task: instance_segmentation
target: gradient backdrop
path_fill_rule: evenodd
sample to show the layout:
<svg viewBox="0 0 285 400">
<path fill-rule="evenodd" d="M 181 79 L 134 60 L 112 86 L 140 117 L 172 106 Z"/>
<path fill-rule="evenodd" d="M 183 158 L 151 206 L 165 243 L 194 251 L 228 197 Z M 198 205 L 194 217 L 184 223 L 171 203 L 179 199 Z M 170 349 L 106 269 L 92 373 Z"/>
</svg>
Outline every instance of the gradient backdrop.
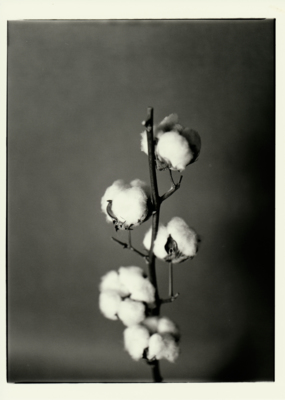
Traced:
<svg viewBox="0 0 285 400">
<path fill-rule="evenodd" d="M 161 221 L 165 223 L 174 215 L 182 217 L 203 236 L 200 251 L 195 259 L 175 267 L 174 290 L 182 293 L 175 303 L 163 306 L 163 313 L 178 323 L 182 332 L 181 355 L 176 364 L 161 361 L 161 370 L 166 382 L 233 381 L 269 381 L 274 379 L 274 159 L 275 155 L 274 20 L 146 21 L 44 21 L 10 21 L 8 25 L 8 259 L 7 265 L 8 321 L 8 380 L 19 382 L 143 382 L 151 380 L 150 368 L 143 362 L 135 363 L 123 349 L 123 325 L 106 319 L 98 311 L 98 285 L 103 274 L 122 265 L 145 265 L 142 260 L 110 240 L 113 230 L 100 211 L 100 200 L 106 188 L 120 177 L 128 181 L 138 178 L 148 181 L 147 157 L 140 151 L 141 121 L 145 118 L 147 106 L 153 106 L 156 123 L 172 112 L 178 113 L 181 123 L 198 131 L 203 139 L 200 160 L 186 169 L 181 189 L 162 206 Z M 168 275 L 166 266 L 158 261 L 157 270 L 160 294 L 167 297 Z M 134 243 L 139 249 L 144 234 L 149 226 L 149 221 L 134 232 Z M 158 174 L 160 194 L 169 188 L 167 172 Z M 124 232 L 118 236 L 124 240 Z"/>
</svg>

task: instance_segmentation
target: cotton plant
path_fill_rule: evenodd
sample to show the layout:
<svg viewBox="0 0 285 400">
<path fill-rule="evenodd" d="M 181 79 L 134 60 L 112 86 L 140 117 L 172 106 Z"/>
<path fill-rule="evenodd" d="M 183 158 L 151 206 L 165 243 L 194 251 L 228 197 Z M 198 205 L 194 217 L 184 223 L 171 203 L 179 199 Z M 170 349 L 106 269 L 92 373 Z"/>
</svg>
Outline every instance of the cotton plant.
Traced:
<svg viewBox="0 0 285 400">
<path fill-rule="evenodd" d="M 194 258 L 198 252 L 200 239 L 194 228 L 178 216 L 173 217 L 165 226 L 160 221 L 160 210 L 162 203 L 180 188 L 185 168 L 198 160 L 201 148 L 201 140 L 199 134 L 194 130 L 180 124 L 177 113 L 168 115 L 157 125 L 153 125 L 153 110 L 150 106 L 147 111 L 147 117 L 143 124 L 145 128 L 140 137 L 140 148 L 148 157 L 148 162 L 150 178 L 150 186 L 138 178 L 126 184 L 122 179 L 115 180 L 105 191 L 101 199 L 101 209 L 105 216 L 107 222 L 113 224 L 117 235 L 122 235 L 121 231 L 127 231 L 127 242 L 120 240 L 116 237 L 111 238 L 124 248 L 135 252 L 147 265 L 147 272 L 139 266 L 122 266 L 106 273 L 101 279 L 99 286 L 99 308 L 104 317 L 114 321 L 120 321 L 125 328 L 123 333 L 124 349 L 134 361 L 142 361 L 151 366 L 153 382 L 163 382 L 160 370 L 159 360 L 165 360 L 172 363 L 176 362 L 180 353 L 180 331 L 176 323 L 172 321 L 166 316 L 159 316 L 162 305 L 173 302 L 179 295 L 173 293 L 173 266 Z M 158 284 L 156 276 L 156 258 L 169 266 L 169 296 L 165 299 L 160 298 L 158 290 Z M 151 227 L 146 232 L 142 244 L 145 250 L 138 250 L 132 244 L 132 232 L 151 218 Z M 159 195 L 157 179 L 157 171 L 169 171 L 171 187 L 164 195 Z M 177 170 L 180 174 L 180 180 L 175 183 L 172 172 Z"/>
</svg>

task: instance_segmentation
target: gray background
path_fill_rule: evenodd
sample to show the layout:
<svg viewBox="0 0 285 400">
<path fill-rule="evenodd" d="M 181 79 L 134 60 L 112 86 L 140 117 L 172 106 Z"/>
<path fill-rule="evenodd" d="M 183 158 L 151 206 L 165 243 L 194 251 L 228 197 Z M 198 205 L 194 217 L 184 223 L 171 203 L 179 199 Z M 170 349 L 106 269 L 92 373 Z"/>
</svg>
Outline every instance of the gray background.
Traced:
<svg viewBox="0 0 285 400">
<path fill-rule="evenodd" d="M 162 312 L 178 323 L 182 332 L 181 355 L 175 365 L 161 361 L 162 374 L 166 381 L 248 381 L 273 380 L 274 374 L 274 129 L 274 21 L 134 21 L 16 21 L 8 23 L 8 260 L 7 264 L 8 380 L 22 382 L 142 382 L 151 380 L 149 368 L 142 362 L 135 363 L 123 349 L 123 325 L 106 319 L 98 311 L 98 286 L 101 275 L 120 266 L 137 265 L 145 267 L 143 261 L 112 242 L 113 227 L 106 224 L 100 209 L 100 200 L 107 186 L 120 177 L 128 181 L 138 178 L 148 181 L 147 157 L 140 151 L 141 121 L 145 118 L 147 106 L 153 106 L 156 123 L 172 112 L 178 113 L 181 123 L 199 131 L 202 139 L 200 160 L 187 168 L 181 189 L 162 206 L 161 221 L 166 223 L 174 214 L 183 218 L 203 236 L 200 252 L 194 260 L 175 266 L 174 289 L 182 293 L 175 303 L 163 306 Z M 157 270 L 160 293 L 164 298 L 167 294 L 167 267 L 158 261 Z M 149 221 L 134 232 L 134 242 L 139 249 Z M 158 175 L 160 194 L 169 188 L 168 175 L 162 171 Z M 122 232 L 118 237 L 125 240 Z"/>
</svg>

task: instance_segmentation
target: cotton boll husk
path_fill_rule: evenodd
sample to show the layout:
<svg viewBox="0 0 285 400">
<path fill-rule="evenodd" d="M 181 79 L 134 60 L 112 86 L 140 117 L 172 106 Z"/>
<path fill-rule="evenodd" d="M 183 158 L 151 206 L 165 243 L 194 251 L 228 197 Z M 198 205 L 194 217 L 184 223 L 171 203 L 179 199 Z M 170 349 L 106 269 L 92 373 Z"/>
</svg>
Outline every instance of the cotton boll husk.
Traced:
<svg viewBox="0 0 285 400">
<path fill-rule="evenodd" d="M 153 250 L 155 255 L 160 259 L 164 259 L 168 255 L 165 249 L 165 245 L 167 241 L 168 235 L 169 235 L 165 226 L 161 225 L 160 225 L 158 229 L 158 230 L 155 242 L 154 241 L 154 246 Z M 145 235 L 143 242 L 144 247 L 148 250 L 150 250 L 152 232 L 152 228 L 150 228 Z"/>
<path fill-rule="evenodd" d="M 190 162 L 193 157 L 193 155 L 187 140 L 176 131 L 170 131 L 165 133 L 159 138 L 158 143 L 156 147 L 156 153 L 159 159 L 167 163 L 170 169 L 179 171 L 183 171 Z"/>
<path fill-rule="evenodd" d="M 148 208 L 148 198 L 146 194 L 142 188 L 138 187 L 131 187 L 120 191 L 114 198 L 112 204 L 112 211 L 119 221 L 125 222 L 126 226 L 130 226 L 131 225 L 136 226 L 143 222 L 147 216 L 149 211 Z"/>
<path fill-rule="evenodd" d="M 149 334 L 153 334 L 157 332 L 158 322 L 158 317 L 154 316 L 155 317 L 147 317 L 142 323 L 148 330 L 151 333 Z"/>
<path fill-rule="evenodd" d="M 178 115 L 174 113 L 173 113 L 163 119 L 154 129 L 155 134 L 161 136 L 162 133 L 173 130 L 176 126 L 178 123 Z"/>
<path fill-rule="evenodd" d="M 168 232 L 177 243 L 179 249 L 185 256 L 189 257 L 193 257 L 196 255 L 198 246 L 198 237 L 195 231 L 188 226 L 183 219 L 174 216 L 168 224 L 167 227 Z M 173 260 L 174 263 L 178 261 L 177 260 Z"/>
<path fill-rule="evenodd" d="M 120 304 L 118 312 L 118 316 L 121 321 L 127 326 L 130 326 L 138 324 L 144 320 L 145 318 L 145 307 L 143 303 L 142 302 L 134 301 L 128 298 L 123 301 Z"/>
<path fill-rule="evenodd" d="M 178 343 L 177 343 L 172 335 L 168 334 L 164 334 L 163 336 L 162 334 L 164 344 L 164 348 L 162 356 L 164 358 L 170 362 L 175 362 L 179 355 L 180 351 Z"/>
<path fill-rule="evenodd" d="M 175 340 L 179 340 L 180 334 L 179 330 L 176 324 L 166 317 L 162 317 L 160 318 L 159 318 L 157 326 L 157 332 L 161 334 L 171 334 L 177 339 Z"/>
<path fill-rule="evenodd" d="M 132 326 L 127 328 L 124 332 L 124 343 L 125 349 L 130 355 L 133 359 L 137 361 L 142 358 L 144 350 L 148 347 L 149 335 L 149 334 L 148 330 L 144 327 L 140 325 L 134 325 Z"/>
<path fill-rule="evenodd" d="M 105 317 L 109 319 L 116 320 L 118 319 L 116 314 L 118 313 L 119 308 L 122 301 L 120 296 L 116 292 L 112 291 L 108 290 L 110 291 L 105 291 L 100 293 L 99 298 L 99 308 L 102 313 Z"/>
<path fill-rule="evenodd" d="M 196 161 L 200 153 L 201 147 L 201 139 L 199 133 L 192 129 L 188 128 L 182 128 L 181 132 L 180 133 L 187 141 L 192 152 L 193 156 L 189 164 L 190 164 Z"/>
<path fill-rule="evenodd" d="M 108 222 L 112 222 L 112 218 L 107 214 L 107 210 L 108 200 L 113 200 L 116 195 L 123 190 L 126 186 L 126 185 L 123 180 L 116 180 L 111 186 L 107 188 L 101 200 L 101 206 L 102 212 L 106 215 L 107 219 Z"/>
<path fill-rule="evenodd" d="M 153 360 L 151 359 L 155 358 L 158 360 L 162 359 L 164 355 L 165 349 L 165 344 L 163 338 L 160 334 L 156 333 L 152 335 L 149 340 L 148 352 L 147 356 L 148 360 Z"/>
<path fill-rule="evenodd" d="M 125 285 L 122 284 L 119 278 L 118 272 L 113 270 L 111 271 L 110 271 L 101 278 L 101 282 L 99 288 L 101 292 L 109 290 L 116 292 L 119 296 L 124 297 L 130 294 L 129 290 L 127 289 Z"/>
</svg>

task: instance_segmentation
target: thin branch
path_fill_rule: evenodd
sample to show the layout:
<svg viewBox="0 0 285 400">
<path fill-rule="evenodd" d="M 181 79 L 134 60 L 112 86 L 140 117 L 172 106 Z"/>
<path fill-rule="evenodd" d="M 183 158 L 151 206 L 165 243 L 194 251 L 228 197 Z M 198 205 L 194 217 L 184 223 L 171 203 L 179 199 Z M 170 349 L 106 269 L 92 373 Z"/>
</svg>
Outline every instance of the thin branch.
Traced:
<svg viewBox="0 0 285 400">
<path fill-rule="evenodd" d="M 177 292 L 176 294 L 171 296 L 171 297 L 165 299 L 161 299 L 160 302 L 161 304 L 170 303 L 176 300 L 180 294 L 180 293 Z"/>
<path fill-rule="evenodd" d="M 160 203 L 161 203 L 167 199 L 180 188 L 180 187 L 183 177 L 182 173 L 178 182 L 179 183 L 175 183 L 175 182 L 173 178 L 172 171 L 169 169 L 170 178 L 171 182 L 171 187 L 165 194 L 160 197 Z"/>
<path fill-rule="evenodd" d="M 115 238 L 116 237 L 111 237 L 115 242 L 119 244 L 125 249 L 126 249 L 130 250 L 134 252 L 145 259 L 145 260 L 148 264 L 148 255 L 146 254 L 144 254 L 135 248 L 129 243 L 130 244 L 121 241 Z"/>
</svg>

